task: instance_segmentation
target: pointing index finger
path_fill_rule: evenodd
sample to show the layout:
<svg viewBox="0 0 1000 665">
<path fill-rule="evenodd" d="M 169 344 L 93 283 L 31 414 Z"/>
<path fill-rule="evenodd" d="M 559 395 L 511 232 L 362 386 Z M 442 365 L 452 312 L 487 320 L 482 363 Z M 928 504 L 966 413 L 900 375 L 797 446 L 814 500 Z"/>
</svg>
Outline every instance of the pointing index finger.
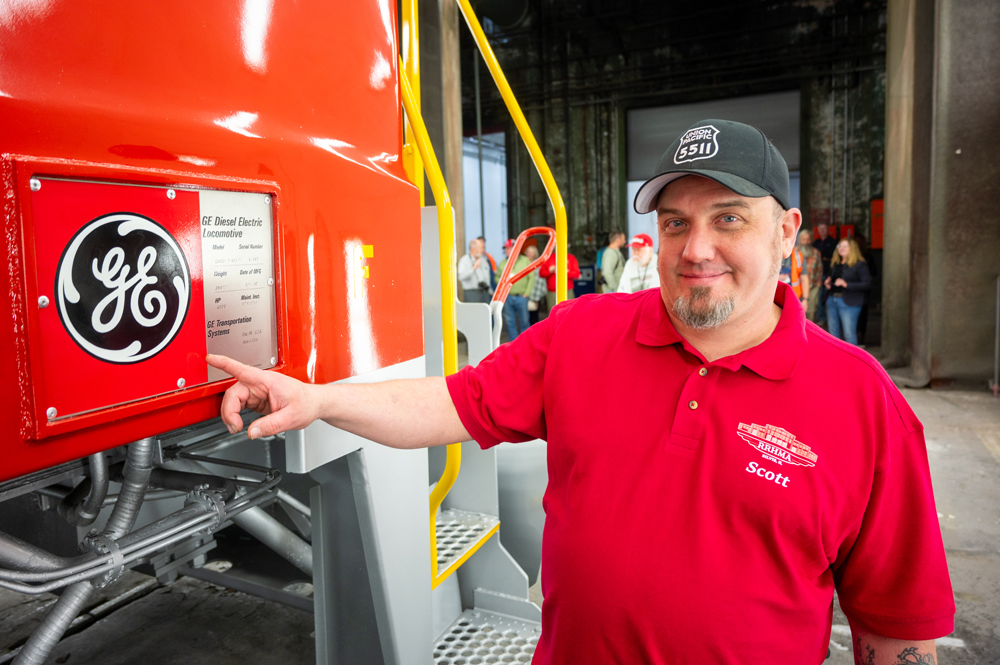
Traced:
<svg viewBox="0 0 1000 665">
<path fill-rule="evenodd" d="M 255 369 L 226 356 L 209 354 L 206 357 L 206 363 L 229 374 L 238 380 L 245 381 L 247 377 L 248 370 Z"/>
</svg>

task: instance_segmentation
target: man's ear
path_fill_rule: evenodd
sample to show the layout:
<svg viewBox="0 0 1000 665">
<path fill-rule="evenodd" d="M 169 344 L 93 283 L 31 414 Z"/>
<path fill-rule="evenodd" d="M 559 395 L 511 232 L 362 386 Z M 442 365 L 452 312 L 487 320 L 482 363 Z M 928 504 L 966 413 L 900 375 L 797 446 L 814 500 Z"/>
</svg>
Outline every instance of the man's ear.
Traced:
<svg viewBox="0 0 1000 665">
<path fill-rule="evenodd" d="M 790 256 L 797 241 L 798 233 L 801 227 L 802 221 L 801 211 L 797 208 L 792 208 L 784 212 L 779 223 L 782 242 L 783 256 L 786 258 Z"/>
</svg>

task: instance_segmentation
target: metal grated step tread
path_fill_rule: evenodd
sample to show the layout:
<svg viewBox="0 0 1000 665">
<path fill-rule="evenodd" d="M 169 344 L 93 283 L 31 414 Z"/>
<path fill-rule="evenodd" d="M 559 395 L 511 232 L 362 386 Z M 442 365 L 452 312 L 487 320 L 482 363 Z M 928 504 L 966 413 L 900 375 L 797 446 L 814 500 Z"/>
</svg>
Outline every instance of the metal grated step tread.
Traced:
<svg viewBox="0 0 1000 665">
<path fill-rule="evenodd" d="M 436 520 L 437 556 L 438 572 L 439 576 L 445 575 L 450 569 L 458 566 L 466 559 L 487 539 L 497 531 L 500 523 L 497 517 L 479 513 L 450 509 L 440 513 Z"/>
<path fill-rule="evenodd" d="M 489 611 L 472 609 L 464 611 L 436 642 L 433 653 L 434 665 L 476 665 L 518 663 L 530 663 L 541 633 L 541 624 L 516 619 Z"/>
</svg>

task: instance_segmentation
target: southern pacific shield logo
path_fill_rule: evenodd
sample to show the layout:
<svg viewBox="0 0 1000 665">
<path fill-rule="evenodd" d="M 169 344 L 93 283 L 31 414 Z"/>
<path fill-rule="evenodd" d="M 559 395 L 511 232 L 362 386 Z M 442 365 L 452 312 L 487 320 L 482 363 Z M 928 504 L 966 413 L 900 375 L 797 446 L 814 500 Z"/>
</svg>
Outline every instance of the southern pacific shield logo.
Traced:
<svg viewBox="0 0 1000 665">
<path fill-rule="evenodd" d="M 673 159 L 675 164 L 681 164 L 703 159 L 708 159 L 717 155 L 719 151 L 717 135 L 721 132 L 711 125 L 689 129 L 681 138 Z"/>
<path fill-rule="evenodd" d="M 815 466 L 818 456 L 805 444 L 797 440 L 795 436 L 782 428 L 771 425 L 745 424 L 741 422 L 738 426 L 738 435 L 752 447 L 760 452 L 764 458 L 779 464 L 789 464 L 810 467 Z"/>
</svg>

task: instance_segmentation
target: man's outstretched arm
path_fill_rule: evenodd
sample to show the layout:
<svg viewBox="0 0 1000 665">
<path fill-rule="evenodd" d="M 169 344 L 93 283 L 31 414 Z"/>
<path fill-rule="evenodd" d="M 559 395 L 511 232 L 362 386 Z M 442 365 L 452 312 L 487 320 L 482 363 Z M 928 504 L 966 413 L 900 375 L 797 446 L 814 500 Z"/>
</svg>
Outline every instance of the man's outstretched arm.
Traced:
<svg viewBox="0 0 1000 665">
<path fill-rule="evenodd" d="M 253 439 L 307 426 L 319 418 L 331 425 L 388 446 L 398 448 L 419 448 L 455 443 L 472 439 L 459 418 L 443 378 L 435 377 L 366 384 L 307 384 L 281 374 L 253 368 L 223 356 L 208 355 L 208 364 L 232 375 L 238 381 L 225 392 L 221 409 L 221 418 L 233 434 L 243 427 L 239 412 L 246 407 L 265 415 L 250 425 L 248 436 Z"/>
</svg>

